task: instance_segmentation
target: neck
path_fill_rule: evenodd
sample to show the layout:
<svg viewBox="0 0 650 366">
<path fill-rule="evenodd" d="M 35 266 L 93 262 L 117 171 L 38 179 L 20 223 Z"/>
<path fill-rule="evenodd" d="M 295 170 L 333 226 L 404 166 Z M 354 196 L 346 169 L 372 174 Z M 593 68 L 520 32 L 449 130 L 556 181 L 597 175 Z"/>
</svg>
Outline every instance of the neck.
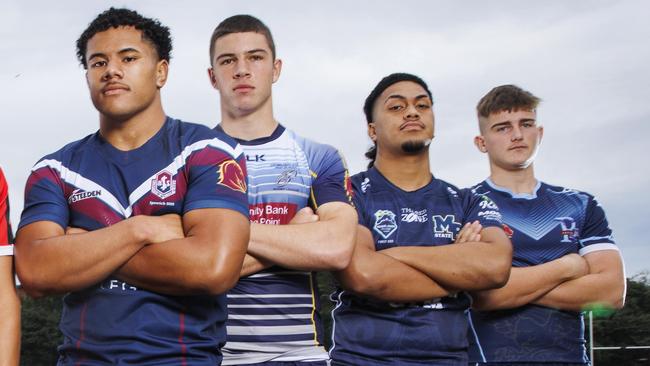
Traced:
<svg viewBox="0 0 650 366">
<path fill-rule="evenodd" d="M 416 155 L 401 155 L 397 156 L 388 152 L 384 152 L 378 148 L 375 164 L 376 169 L 393 184 L 401 189 L 405 191 L 414 191 L 425 186 L 430 182 L 432 178 L 430 170 L 428 149 Z"/>
<path fill-rule="evenodd" d="M 133 116 L 122 118 L 100 114 L 100 134 L 104 139 L 116 148 L 123 151 L 127 151 L 135 149 L 143 145 L 160 130 L 165 121 L 166 117 L 159 98 L 150 106 Z"/>
<path fill-rule="evenodd" d="M 506 170 L 491 163 L 491 172 L 490 179 L 497 185 L 508 189 L 514 193 L 521 194 L 533 194 L 534 190 L 537 185 L 537 179 L 535 178 L 533 166 L 532 164 L 526 168 L 513 170 Z"/>
<path fill-rule="evenodd" d="M 270 136 L 277 127 L 278 123 L 274 118 L 271 97 L 259 108 L 250 112 L 245 112 L 238 110 L 228 110 L 227 106 L 221 105 L 222 115 L 221 128 L 230 136 L 242 140 L 250 141 L 259 138 Z"/>
</svg>

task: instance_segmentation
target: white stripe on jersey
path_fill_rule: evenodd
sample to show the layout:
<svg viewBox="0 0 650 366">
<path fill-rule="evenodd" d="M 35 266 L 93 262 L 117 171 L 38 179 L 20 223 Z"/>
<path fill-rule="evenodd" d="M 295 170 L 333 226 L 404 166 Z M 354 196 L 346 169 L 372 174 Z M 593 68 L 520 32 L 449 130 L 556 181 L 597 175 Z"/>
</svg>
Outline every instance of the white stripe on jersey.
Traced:
<svg viewBox="0 0 650 366">
<path fill-rule="evenodd" d="M 13 255 L 13 245 L 0 245 L 0 256 L 9 256 Z"/>
<path fill-rule="evenodd" d="M 229 315 L 229 319 L 252 320 L 275 320 L 296 319 L 310 319 L 312 315 L 308 314 L 284 314 L 282 315 Z M 309 345 L 313 345 L 313 341 L 308 341 Z"/>
<path fill-rule="evenodd" d="M 614 244 L 610 243 L 599 243 L 597 244 L 592 244 L 584 247 L 579 250 L 579 255 L 583 256 L 589 253 L 605 250 L 611 250 L 620 251 L 618 247 Z"/>
<path fill-rule="evenodd" d="M 310 298 L 313 296 L 306 294 L 252 294 L 228 294 L 227 297 L 230 298 Z"/>
<path fill-rule="evenodd" d="M 227 331 L 229 335 L 283 335 L 306 334 L 313 334 L 313 325 L 297 325 L 295 326 L 228 326 Z"/>
</svg>

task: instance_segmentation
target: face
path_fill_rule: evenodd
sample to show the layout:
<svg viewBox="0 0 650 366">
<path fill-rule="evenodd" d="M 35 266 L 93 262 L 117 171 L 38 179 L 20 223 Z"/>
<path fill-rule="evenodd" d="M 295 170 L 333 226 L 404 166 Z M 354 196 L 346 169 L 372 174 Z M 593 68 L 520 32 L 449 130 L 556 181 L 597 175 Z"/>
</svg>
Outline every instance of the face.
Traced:
<svg viewBox="0 0 650 366">
<path fill-rule="evenodd" d="M 377 98 L 373 107 L 373 121 L 368 126 L 368 133 L 371 139 L 376 142 L 379 150 L 384 149 L 398 155 L 405 153 L 410 154 L 425 151 L 433 138 L 434 128 L 434 117 L 432 109 L 432 102 L 427 93 L 419 84 L 408 81 L 404 81 L 393 84 L 389 87 Z"/>
<path fill-rule="evenodd" d="M 272 84 L 278 80 L 281 69 L 281 63 L 279 59 L 274 60 L 269 46 L 264 35 L 253 32 L 244 32 L 240 33 L 232 33 L 217 39 L 215 43 L 212 65 L 208 72 L 212 86 L 220 92 L 222 112 L 228 113 L 234 116 L 246 115 L 265 107 L 271 107 L 271 96 Z"/>
<path fill-rule="evenodd" d="M 143 39 L 141 31 L 131 27 L 120 27 L 110 29 L 96 34 L 89 40 L 87 46 L 86 59 L 88 67 L 86 77 L 93 103 L 100 114 L 114 120 L 126 120 L 151 107 L 155 101 L 159 101 L 159 90 L 166 82 L 168 67 L 167 61 L 158 59 L 157 53 L 154 47 L 150 42 Z"/>
<path fill-rule="evenodd" d="M 543 135 L 543 127 L 536 125 L 536 112 L 528 110 L 504 111 L 490 114 L 487 118 L 481 119 L 482 135 L 475 138 L 475 143 L 479 150 L 488 154 L 491 164 L 506 170 L 519 170 L 528 168 L 533 162 Z"/>
</svg>

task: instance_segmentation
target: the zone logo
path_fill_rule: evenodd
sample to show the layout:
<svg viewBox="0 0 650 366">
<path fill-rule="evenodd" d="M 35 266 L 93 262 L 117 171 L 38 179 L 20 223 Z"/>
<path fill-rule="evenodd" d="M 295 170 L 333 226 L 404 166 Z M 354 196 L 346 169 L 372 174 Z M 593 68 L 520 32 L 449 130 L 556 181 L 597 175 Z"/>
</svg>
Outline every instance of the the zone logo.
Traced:
<svg viewBox="0 0 650 366">
<path fill-rule="evenodd" d="M 409 208 L 401 208 L 401 221 L 404 222 L 411 223 L 415 222 L 419 223 L 423 223 L 428 221 L 427 213 L 426 209 L 415 211 Z"/>
</svg>

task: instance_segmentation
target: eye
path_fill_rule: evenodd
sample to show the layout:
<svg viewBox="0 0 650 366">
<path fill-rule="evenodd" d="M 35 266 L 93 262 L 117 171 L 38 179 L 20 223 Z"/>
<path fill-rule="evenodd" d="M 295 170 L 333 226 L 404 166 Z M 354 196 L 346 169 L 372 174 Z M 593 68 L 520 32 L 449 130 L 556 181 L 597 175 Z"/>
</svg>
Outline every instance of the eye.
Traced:
<svg viewBox="0 0 650 366">
<path fill-rule="evenodd" d="M 522 126 L 525 127 L 534 127 L 535 125 L 536 124 L 532 121 L 526 121 L 522 123 Z"/>
<path fill-rule="evenodd" d="M 235 62 L 235 59 L 233 58 L 224 58 L 219 62 L 219 66 L 220 65 L 226 66 L 224 65 L 229 65 Z"/>
<path fill-rule="evenodd" d="M 98 60 L 100 61 L 95 61 L 89 64 L 89 65 L 91 68 L 95 68 L 102 67 L 106 65 L 106 61 L 102 60 Z"/>
<path fill-rule="evenodd" d="M 123 58 L 123 60 L 125 63 L 129 63 L 135 61 L 137 58 L 133 56 L 127 56 Z"/>
<path fill-rule="evenodd" d="M 416 105 L 417 108 L 422 110 L 426 110 L 430 108 L 430 105 L 425 103 L 420 103 Z"/>
<path fill-rule="evenodd" d="M 500 125 L 502 126 L 498 126 L 495 130 L 498 132 L 506 132 L 510 130 L 510 126 L 504 125 Z"/>
<path fill-rule="evenodd" d="M 263 56 L 258 54 L 253 54 L 255 55 L 251 55 L 249 59 L 253 61 L 260 61 L 264 59 L 264 57 Z"/>
<path fill-rule="evenodd" d="M 394 105 L 388 106 L 388 110 L 393 111 L 399 111 L 403 109 L 403 106 L 398 104 L 396 105 Z"/>
</svg>

